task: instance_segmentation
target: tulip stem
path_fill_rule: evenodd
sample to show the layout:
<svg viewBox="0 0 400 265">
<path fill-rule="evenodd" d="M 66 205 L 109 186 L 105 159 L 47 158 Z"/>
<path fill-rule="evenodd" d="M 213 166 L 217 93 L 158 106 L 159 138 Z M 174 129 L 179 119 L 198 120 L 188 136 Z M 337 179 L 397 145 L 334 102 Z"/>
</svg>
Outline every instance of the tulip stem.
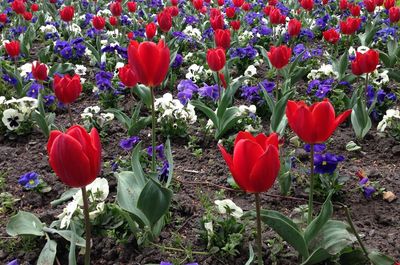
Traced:
<svg viewBox="0 0 400 265">
<path fill-rule="evenodd" d="M 89 213 L 88 196 L 86 191 L 86 187 L 81 187 L 83 203 L 84 211 L 85 231 L 86 244 L 85 247 L 85 255 L 84 264 L 86 265 L 90 265 L 90 261 L 91 243 L 91 226 L 89 217 Z"/>
<path fill-rule="evenodd" d="M 222 104 L 221 103 L 222 95 L 222 91 L 221 87 L 220 82 L 219 72 L 217 72 L 217 83 L 219 96 L 218 98 L 218 102 L 219 104 L 218 105 Z"/>
<path fill-rule="evenodd" d="M 156 171 L 156 133 L 155 135 L 156 128 L 156 124 L 155 105 L 155 101 L 154 90 L 151 86 L 150 91 L 151 89 L 152 107 L 152 164 L 151 168 L 153 173 L 157 172 Z"/>
<path fill-rule="evenodd" d="M 72 127 L 74 123 L 72 114 L 71 105 L 72 104 L 67 104 L 68 114 L 70 122 L 70 124 Z"/>
<path fill-rule="evenodd" d="M 313 216 L 313 201 L 314 183 L 314 144 L 310 144 L 310 157 L 311 167 L 310 182 L 309 193 L 308 212 L 308 216 L 307 223 L 310 224 L 312 220 Z"/>
<path fill-rule="evenodd" d="M 261 211 L 260 202 L 260 197 L 259 193 L 255 193 L 256 210 L 257 226 L 257 247 L 258 265 L 263 265 L 262 252 L 262 243 L 261 224 L 261 220 L 260 209 Z"/>
</svg>

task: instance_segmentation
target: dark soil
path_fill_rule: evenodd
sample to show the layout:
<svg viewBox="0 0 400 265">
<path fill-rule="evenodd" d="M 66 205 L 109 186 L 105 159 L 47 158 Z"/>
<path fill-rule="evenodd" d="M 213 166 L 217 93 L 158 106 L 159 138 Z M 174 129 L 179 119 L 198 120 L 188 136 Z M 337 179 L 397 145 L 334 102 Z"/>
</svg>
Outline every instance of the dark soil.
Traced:
<svg viewBox="0 0 400 265">
<path fill-rule="evenodd" d="M 390 203 L 383 201 L 381 196 L 367 201 L 358 188 L 358 180 L 354 173 L 361 169 L 365 170 L 371 180 L 378 181 L 382 187 L 399 195 L 400 171 L 400 145 L 390 138 L 380 138 L 374 130 L 366 140 L 359 143 L 362 147 L 362 152 L 346 152 L 345 144 L 355 138 L 351 127 L 337 129 L 328 147 L 329 151 L 346 157 L 340 168 L 341 174 L 350 176 L 350 180 L 346 183 L 341 201 L 350 207 L 355 225 L 369 249 L 375 249 L 400 260 L 400 243 L 399 239 L 400 217 L 400 200 Z M 162 232 L 157 244 L 171 247 L 173 239 L 178 233 L 183 242 L 183 247 L 191 247 L 193 251 L 206 251 L 206 245 L 199 237 L 200 223 L 204 210 L 198 197 L 204 196 L 213 201 L 221 187 L 229 188 L 227 181 L 228 169 L 218 150 L 216 142 L 200 143 L 204 155 L 198 158 L 185 148 L 186 141 L 172 141 L 172 146 L 175 168 L 173 184 L 175 193 L 171 210 L 171 221 Z M 52 208 L 49 203 L 60 196 L 67 188 L 56 177 L 49 166 L 46 149 L 46 138 L 39 132 L 35 130 L 32 134 L 12 140 L 5 138 L 0 139 L 0 170 L 7 173 L 5 190 L 21 200 L 15 204 L 15 210 L 31 211 L 49 225 L 62 210 L 63 205 Z M 133 238 L 127 244 L 119 243 L 114 239 L 95 236 L 93 240 L 93 250 L 92 254 L 93 264 L 157 264 L 161 261 L 176 258 L 185 258 L 186 253 L 164 250 L 152 245 L 138 249 Z M 307 194 L 297 186 L 294 195 L 298 200 L 287 199 L 280 196 L 278 182 L 273 189 L 262 195 L 262 207 L 266 209 L 276 209 L 289 216 L 293 209 L 306 203 Z M 126 137 L 125 130 L 116 124 L 110 129 L 108 138 L 103 141 L 103 161 L 109 161 L 120 155 L 128 155 L 118 145 L 121 138 Z M 33 191 L 24 191 L 18 183 L 19 176 L 30 171 L 36 171 L 53 189 L 48 193 L 40 194 Z M 0 249 L 0 264 L 16 258 L 26 263 L 34 263 L 45 241 L 40 239 L 29 253 L 17 247 L 14 252 L 6 249 Z M 248 258 L 248 243 L 241 247 L 241 253 L 235 258 L 228 258 L 215 255 L 193 255 L 193 260 L 185 261 L 196 261 L 200 264 L 244 264 Z M 254 209 L 254 201 L 252 196 L 238 191 L 225 190 L 224 196 L 231 199 L 245 210 Z M 277 255 L 279 264 L 298 264 L 299 262 L 293 250 L 285 244 L 282 252 Z M 12 213 L 0 214 L 0 234 L 3 245 L 16 241 L 8 237 L 5 231 L 6 224 Z M 86 106 L 95 105 L 96 101 L 90 98 L 86 98 L 74 105 L 73 113 L 76 119 Z M 61 264 L 67 264 L 67 245 L 59 239 L 58 252 L 57 256 Z M 111 174 L 105 174 L 109 180 L 111 193 L 108 197 L 113 198 L 116 192 L 116 180 Z M 278 236 L 270 228 L 264 227 L 263 242 Z M 266 264 L 271 264 L 270 248 L 265 242 L 264 253 Z M 67 125 L 65 112 L 57 115 L 57 124 Z M 343 210 L 335 210 L 336 219 L 346 220 Z M 149 139 L 143 134 L 142 139 L 149 144 Z M 298 154 L 304 152 L 299 149 Z"/>
</svg>

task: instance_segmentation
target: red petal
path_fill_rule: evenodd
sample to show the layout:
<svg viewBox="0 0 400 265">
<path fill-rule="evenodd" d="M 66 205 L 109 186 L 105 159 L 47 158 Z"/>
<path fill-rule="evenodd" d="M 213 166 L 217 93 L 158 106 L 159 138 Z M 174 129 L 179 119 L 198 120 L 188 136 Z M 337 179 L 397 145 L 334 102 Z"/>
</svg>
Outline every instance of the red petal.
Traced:
<svg viewBox="0 0 400 265">
<path fill-rule="evenodd" d="M 155 43 L 146 41 L 140 44 L 138 49 L 140 64 L 142 68 L 141 70 L 144 75 L 143 78 L 144 84 L 148 86 L 152 86 L 155 84 L 154 81 L 155 76 L 157 75 L 159 70 L 158 71 L 157 67 L 159 64 L 160 60 L 160 56 L 159 51 Z"/>
<path fill-rule="evenodd" d="M 315 134 L 315 141 L 316 143 L 320 143 L 324 142 L 330 137 L 333 132 L 331 129 L 334 123 L 335 119 L 335 111 L 332 105 L 329 101 L 325 101 L 321 102 L 318 102 L 313 109 L 312 114 L 314 122 L 314 126 L 313 130 Z"/>
<path fill-rule="evenodd" d="M 264 192 L 271 188 L 275 181 L 279 173 L 280 167 L 279 153 L 277 147 L 270 145 L 262 156 L 260 156 L 254 165 L 251 171 L 250 178 L 249 182 L 251 183 L 251 188 L 250 192 Z"/>
<path fill-rule="evenodd" d="M 244 139 L 239 141 L 234 148 L 233 161 L 233 165 L 234 169 L 232 173 L 234 178 L 236 182 L 243 190 L 247 191 L 251 186 L 249 177 L 252 169 L 254 165 L 258 159 L 264 152 L 261 146 L 257 143 L 248 139 Z"/>
<path fill-rule="evenodd" d="M 62 134 L 62 132 L 57 130 L 54 130 L 50 132 L 50 134 L 47 145 L 47 150 L 48 154 L 50 154 L 53 144 L 55 140 L 58 136 Z"/>
<path fill-rule="evenodd" d="M 53 143 L 50 154 L 49 159 L 50 164 L 53 169 L 62 182 L 69 186 L 74 187 L 81 187 L 85 186 L 89 184 L 94 180 L 89 180 L 90 172 L 90 166 L 88 157 L 85 155 L 79 142 L 72 137 L 66 134 L 62 134 L 58 137 L 57 137 Z"/>
</svg>

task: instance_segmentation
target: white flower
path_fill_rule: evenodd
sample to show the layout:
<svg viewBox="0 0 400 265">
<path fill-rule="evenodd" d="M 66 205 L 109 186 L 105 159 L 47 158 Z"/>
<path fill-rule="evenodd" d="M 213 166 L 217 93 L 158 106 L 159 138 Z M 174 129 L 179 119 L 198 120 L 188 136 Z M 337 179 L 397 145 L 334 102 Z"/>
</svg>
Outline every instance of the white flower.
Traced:
<svg viewBox="0 0 400 265">
<path fill-rule="evenodd" d="M 3 123 L 7 128 L 7 129 L 12 131 L 17 129 L 20 127 L 20 123 L 23 122 L 24 118 L 23 114 L 21 114 L 18 110 L 14 109 L 6 109 L 3 113 L 2 121 Z"/>
<path fill-rule="evenodd" d="M 54 26 L 50 24 L 43 26 L 40 27 L 40 31 L 43 33 L 54 33 L 58 32 L 55 26 Z"/>
<path fill-rule="evenodd" d="M 365 46 L 360 46 L 357 48 L 357 52 L 364 54 L 365 53 L 371 49 Z"/>
<path fill-rule="evenodd" d="M 109 187 L 107 179 L 103 178 L 96 178 L 92 183 L 86 186 L 87 191 L 91 193 L 91 196 L 89 196 L 89 201 L 93 202 L 94 201 L 102 202 L 103 201 L 108 197 L 109 193 Z M 77 201 L 78 205 L 83 206 L 82 193 L 80 189 L 73 197 L 73 201 Z"/>
<path fill-rule="evenodd" d="M 75 65 L 75 73 L 81 76 L 81 77 L 86 75 L 87 68 L 85 66 L 81 65 Z"/>
<path fill-rule="evenodd" d="M 89 212 L 89 218 L 92 219 L 96 218 L 99 214 L 103 212 L 104 210 L 105 203 L 103 202 L 101 202 L 96 205 L 96 209 L 93 211 Z"/>
<path fill-rule="evenodd" d="M 388 109 L 382 120 L 380 121 L 377 127 L 377 130 L 383 133 L 388 125 L 390 128 L 391 122 L 394 119 L 400 119 L 400 110 L 398 109 Z"/>
<path fill-rule="evenodd" d="M 228 199 L 224 199 L 226 200 L 215 200 L 215 202 L 214 202 L 217 206 L 218 211 L 222 214 L 226 214 L 228 210 L 230 214 L 230 215 L 238 219 L 242 217 L 243 213 L 243 210 L 235 204 L 232 200 Z"/>
<path fill-rule="evenodd" d="M 257 70 L 255 66 L 253 65 L 251 65 L 245 70 L 244 75 L 244 76 L 249 77 L 251 77 L 257 74 Z"/>
<path fill-rule="evenodd" d="M 27 63 L 23 65 L 19 67 L 19 68 L 21 72 L 20 73 L 21 77 L 26 77 L 27 75 L 27 74 L 32 72 L 32 63 Z"/>
<path fill-rule="evenodd" d="M 113 113 L 102 113 L 100 114 L 103 119 L 107 122 L 112 121 L 114 118 L 115 117 Z"/>
<path fill-rule="evenodd" d="M 64 208 L 62 213 L 56 217 L 62 220 L 61 221 L 60 227 L 61 229 L 66 228 L 68 228 L 73 215 L 78 208 L 78 204 L 77 201 L 73 200 L 74 201 L 69 202 L 65 208 Z"/>
<path fill-rule="evenodd" d="M 4 104 L 5 103 L 6 99 L 4 96 L 0 96 L 0 105 Z"/>
<path fill-rule="evenodd" d="M 98 106 L 88 106 L 90 107 L 86 107 L 84 110 L 84 113 L 91 113 L 96 114 L 100 112 L 100 107 Z"/>
</svg>

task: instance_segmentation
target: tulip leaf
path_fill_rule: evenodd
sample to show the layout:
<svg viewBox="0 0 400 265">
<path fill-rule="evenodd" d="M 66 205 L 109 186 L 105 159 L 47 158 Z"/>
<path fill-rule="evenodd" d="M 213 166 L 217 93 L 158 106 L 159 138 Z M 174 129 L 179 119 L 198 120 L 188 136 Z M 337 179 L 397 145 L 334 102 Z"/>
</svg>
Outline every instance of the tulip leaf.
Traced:
<svg viewBox="0 0 400 265">
<path fill-rule="evenodd" d="M 251 244 L 249 244 L 249 258 L 245 264 L 246 265 L 251 265 L 253 262 L 255 255 L 253 248 Z"/>
<path fill-rule="evenodd" d="M 141 85 L 137 85 L 133 91 L 145 104 L 148 108 L 151 108 L 152 104 L 151 88 L 148 87 L 140 84 Z"/>
<path fill-rule="evenodd" d="M 57 245 L 56 241 L 52 240 L 47 240 L 47 241 L 40 254 L 37 261 L 37 265 L 53 265 L 55 260 L 57 249 Z"/>
<path fill-rule="evenodd" d="M 74 70 L 74 65 L 69 63 L 66 63 L 62 64 L 56 64 L 52 67 L 49 70 L 48 76 L 52 76 L 57 73 L 64 74 L 69 72 L 73 70 Z"/>
<path fill-rule="evenodd" d="M 172 154 L 171 148 L 171 144 L 169 139 L 167 139 L 165 146 L 165 156 L 168 162 L 169 167 L 168 170 L 168 179 L 165 186 L 168 188 L 169 185 L 173 178 L 174 166 Z"/>
<path fill-rule="evenodd" d="M 396 262 L 393 259 L 381 253 L 374 251 L 373 251 L 368 254 L 368 256 L 369 260 L 375 265 L 392 265 Z"/>
<path fill-rule="evenodd" d="M 237 107 L 231 107 L 226 110 L 223 117 L 219 121 L 219 126 L 215 133 L 215 137 L 216 139 L 220 139 L 225 133 L 231 129 L 236 125 L 238 120 L 242 117 L 237 115 L 237 114 L 239 110 Z"/>
<path fill-rule="evenodd" d="M 315 240 L 315 245 L 324 249 L 332 255 L 336 255 L 346 247 L 350 246 L 354 242 L 356 241 L 356 237 L 349 232 L 350 228 L 346 223 L 340 221 L 334 220 L 328 220 L 321 230 L 318 236 L 318 240 Z"/>
<path fill-rule="evenodd" d="M 202 102 L 203 101 L 197 100 L 192 100 L 191 103 L 194 106 L 206 115 L 213 123 L 216 128 L 218 127 L 218 119 L 216 113 Z"/>
<path fill-rule="evenodd" d="M 140 141 L 134 148 L 132 152 L 131 163 L 132 171 L 134 172 L 128 172 L 134 174 L 135 178 L 134 178 L 136 183 L 134 184 L 139 187 L 138 188 L 142 189 L 144 187 L 146 183 L 146 179 L 144 175 L 143 169 L 140 162 L 141 160 L 141 155 L 142 145 Z M 137 195 L 141 194 L 139 192 Z"/>
<path fill-rule="evenodd" d="M 270 127 L 272 132 L 276 132 L 282 135 L 287 123 L 287 119 L 285 119 L 285 115 L 286 107 L 288 99 L 292 96 L 293 92 L 294 91 L 289 91 L 291 92 L 286 93 L 283 97 L 279 99 L 275 106 L 275 107 L 271 116 L 271 123 Z M 268 96 L 264 90 L 264 97 Z"/>
<path fill-rule="evenodd" d="M 154 179 L 150 178 L 146 185 L 141 192 L 137 203 L 138 207 L 146 216 L 150 222 L 152 226 L 157 223 L 161 217 L 165 215 L 169 209 L 170 203 L 172 199 L 172 192 L 170 189 L 163 187 Z"/>
<path fill-rule="evenodd" d="M 353 128 L 357 137 L 363 139 L 369 131 L 372 125 L 370 117 L 369 117 L 367 109 L 365 105 L 365 103 L 360 96 L 357 100 L 357 102 L 353 108 L 351 115 L 351 123 L 352 121 Z"/>
<path fill-rule="evenodd" d="M 316 236 L 332 215 L 333 211 L 333 206 L 331 201 L 332 193 L 333 192 L 331 192 L 326 199 L 323 205 L 319 214 L 306 228 L 304 232 L 304 238 L 307 244 L 308 245 Z"/>
<path fill-rule="evenodd" d="M 81 247 L 85 247 L 85 240 L 74 232 L 70 230 L 59 230 L 51 228 L 45 227 L 43 229 L 44 232 L 53 234 L 57 234 L 64 238 L 65 239 L 70 242 L 73 240 L 76 244 L 77 245 Z"/>
<path fill-rule="evenodd" d="M 322 248 L 318 248 L 313 252 L 311 254 L 301 265 L 311 265 L 319 263 L 331 257 L 331 256 L 326 250 Z"/>
<path fill-rule="evenodd" d="M 364 253 L 361 249 L 357 248 L 358 249 L 348 248 L 348 250 L 346 249 L 342 251 L 339 259 L 339 263 L 342 265 L 349 265 L 347 264 L 356 265 L 363 265 L 368 264 L 368 260 Z"/>
<path fill-rule="evenodd" d="M 306 242 L 298 226 L 290 219 L 284 215 L 279 212 L 270 210 L 261 210 L 261 217 L 264 223 L 265 223 L 269 226 L 286 241 L 295 249 L 296 249 L 303 258 L 308 258 L 309 254 Z"/>
<path fill-rule="evenodd" d="M 33 214 L 28 212 L 23 211 L 19 211 L 16 215 L 12 216 L 9 221 L 6 228 L 6 232 L 11 236 L 25 235 L 29 235 L 44 236 L 44 234 L 43 230 L 44 226 L 40 220 Z"/>
</svg>

